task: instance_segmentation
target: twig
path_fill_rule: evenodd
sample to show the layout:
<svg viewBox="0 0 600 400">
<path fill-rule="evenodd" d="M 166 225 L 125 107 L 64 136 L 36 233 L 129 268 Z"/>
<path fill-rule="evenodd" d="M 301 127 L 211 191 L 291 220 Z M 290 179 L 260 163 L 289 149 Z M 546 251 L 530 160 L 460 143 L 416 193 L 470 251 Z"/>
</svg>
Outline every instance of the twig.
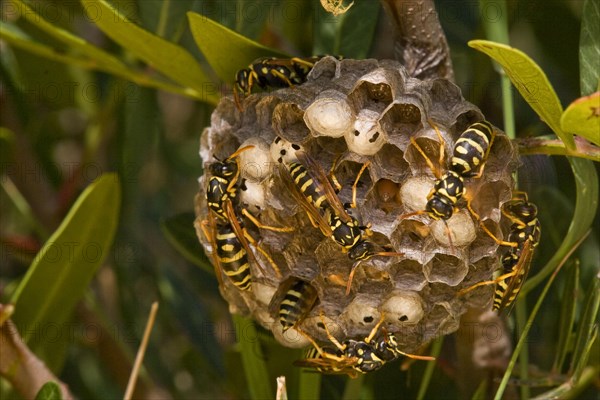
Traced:
<svg viewBox="0 0 600 400">
<path fill-rule="evenodd" d="M 448 44 L 437 14 L 433 0 L 380 0 L 386 12 L 391 19 L 397 33 L 395 38 L 394 49 L 395 56 L 407 69 L 411 76 L 421 79 L 445 78 L 454 82 L 454 76 Z"/>
<path fill-rule="evenodd" d="M 136 383 L 147 346 L 149 338 L 155 319 L 158 308 L 158 302 L 154 302 L 152 305 L 145 330 L 143 338 L 137 353 L 133 369 L 131 373 L 130 377 L 124 397 L 124 400 L 131 400 L 135 387 Z"/>
</svg>

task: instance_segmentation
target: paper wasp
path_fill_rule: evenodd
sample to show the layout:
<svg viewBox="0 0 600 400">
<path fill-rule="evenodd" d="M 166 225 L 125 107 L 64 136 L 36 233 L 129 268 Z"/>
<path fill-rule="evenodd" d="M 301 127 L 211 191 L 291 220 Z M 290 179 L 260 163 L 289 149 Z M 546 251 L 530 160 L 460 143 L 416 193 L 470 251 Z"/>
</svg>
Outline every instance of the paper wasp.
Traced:
<svg viewBox="0 0 600 400">
<path fill-rule="evenodd" d="M 364 340 L 357 340 L 349 339 L 340 343 L 330 332 L 324 322 L 321 314 L 323 325 L 329 340 L 334 346 L 321 347 L 310 337 L 306 335 L 313 346 L 307 353 L 306 358 L 295 362 L 294 365 L 313 368 L 320 372 L 327 374 L 346 374 L 353 378 L 360 374 L 374 371 L 379 369 L 386 363 L 402 356 L 423 360 L 436 360 L 432 357 L 408 354 L 400 350 L 395 336 L 385 332 L 379 339 L 374 340 L 385 318 L 383 313 L 379 321 Z"/>
<path fill-rule="evenodd" d="M 419 145 L 414 137 L 410 138 L 411 142 L 423 158 L 437 179 L 432 190 L 428 195 L 425 209 L 405 214 L 399 218 L 403 219 L 415 215 L 426 214 L 434 220 L 443 220 L 445 224 L 457 210 L 457 204 L 461 198 L 465 197 L 466 191 L 463 178 L 472 177 L 479 178 L 483 172 L 495 134 L 492 126 L 486 121 L 481 121 L 470 125 L 460 136 L 455 143 L 449 169 L 442 176 L 440 170 L 434 166 L 429 157 Z M 438 163 L 440 167 L 445 164 L 445 142 L 437 126 L 430 121 L 440 141 L 439 159 Z M 467 209 L 480 221 L 479 217 L 470 206 L 470 200 L 467 198 Z M 450 242 L 451 237 L 449 232 Z"/>
<path fill-rule="evenodd" d="M 494 297 L 493 310 L 500 312 L 511 307 L 528 275 L 534 250 L 540 242 L 541 228 L 537 214 L 537 207 L 529 201 L 526 192 L 515 192 L 512 199 L 503 206 L 502 213 L 512 222 L 506 242 L 498 239 L 484 227 L 487 233 L 500 245 L 507 246 L 509 250 L 501 257 L 502 275 L 493 280 L 481 282 L 459 292 L 459 295 L 465 294 L 477 287 L 492 284 L 496 284 Z"/>
<path fill-rule="evenodd" d="M 272 314 L 278 314 L 280 322 L 284 332 L 300 323 L 312 309 L 318 300 L 318 294 L 316 289 L 309 282 L 292 276 L 281 284 L 272 299 L 269 308 Z"/>
<path fill-rule="evenodd" d="M 352 187 L 352 202 L 346 206 L 342 204 L 332 184 L 319 164 L 315 161 L 304 151 L 296 151 L 297 161 L 292 161 L 287 164 L 281 160 L 282 168 L 287 176 L 283 176 L 282 180 L 296 200 L 306 212 L 312 224 L 320 229 L 324 236 L 329 237 L 341 246 L 343 252 L 348 254 L 349 259 L 355 262 L 350 273 L 346 292 L 349 293 L 353 276 L 358 264 L 375 256 L 402 256 L 402 253 L 377 251 L 375 244 L 364 237 L 371 234 L 369 227 L 361 225 L 356 218 L 348 213 L 348 209 L 356 208 L 357 187 L 361 176 L 368 166 L 368 162 L 364 164 L 358 174 Z M 334 163 L 331 173 L 334 184 L 341 190 L 341 186 L 333 174 L 336 164 Z"/>
<path fill-rule="evenodd" d="M 234 85 L 234 99 L 237 107 L 241 110 L 240 95 L 245 97 L 251 94 L 252 90 L 255 85 L 263 89 L 270 88 L 280 88 L 291 87 L 305 82 L 308 74 L 312 69 L 315 63 L 325 56 L 314 56 L 305 58 L 294 57 L 289 59 L 279 58 L 260 58 L 254 61 L 246 68 L 240 70 L 236 73 Z"/>
<path fill-rule="evenodd" d="M 290 232 L 292 228 L 282 228 L 269 226 L 263 224 L 247 210 L 239 206 L 238 199 L 240 168 L 238 161 L 239 154 L 255 146 L 246 146 L 239 149 L 224 160 L 209 165 L 210 176 L 207 183 L 206 196 L 208 211 L 207 219 L 201 222 L 201 227 L 203 232 L 213 249 L 214 263 L 217 268 L 217 276 L 221 284 L 221 273 L 225 274 L 241 290 L 249 290 L 251 286 L 250 262 L 257 265 L 264 275 L 266 272 L 256 259 L 250 247 L 250 243 L 263 255 L 277 275 L 281 275 L 278 267 L 270 255 L 263 249 L 259 245 L 245 227 L 243 217 L 248 218 L 258 229 L 266 229 L 281 232 Z"/>
</svg>

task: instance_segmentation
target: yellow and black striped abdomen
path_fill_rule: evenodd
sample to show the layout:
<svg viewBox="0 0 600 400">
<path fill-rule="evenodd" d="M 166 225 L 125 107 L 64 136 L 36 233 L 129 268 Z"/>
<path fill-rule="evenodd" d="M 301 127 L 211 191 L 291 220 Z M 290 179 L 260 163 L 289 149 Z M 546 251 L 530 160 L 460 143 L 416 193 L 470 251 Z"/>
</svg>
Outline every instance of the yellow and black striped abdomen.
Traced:
<svg viewBox="0 0 600 400">
<path fill-rule="evenodd" d="M 523 267 L 517 274 L 509 278 L 501 280 L 497 282 L 494 295 L 493 311 L 498 311 L 504 302 L 504 308 L 508 308 L 513 303 L 520 291 L 525 273 L 528 271 Z M 516 265 L 518 261 L 518 256 L 514 264 Z"/>
<path fill-rule="evenodd" d="M 451 169 L 463 177 L 471 177 L 477 175 L 482 164 L 486 161 L 489 150 L 494 138 L 494 132 L 492 126 L 486 121 L 482 121 L 471 125 L 464 131 L 458 139 L 455 144 L 451 161 Z"/>
<path fill-rule="evenodd" d="M 294 182 L 306 199 L 318 209 L 325 208 L 327 204 L 326 196 L 305 167 L 301 163 L 292 162 L 289 166 L 289 172 Z"/>
<path fill-rule="evenodd" d="M 249 267 L 248 256 L 245 249 L 239 240 L 230 224 L 222 224 L 217 227 L 217 232 L 215 240 L 217 249 L 216 251 L 222 271 L 232 282 L 233 284 L 241 290 L 249 290 L 251 286 L 251 272 Z"/>
<path fill-rule="evenodd" d="M 317 290 L 309 283 L 302 280 L 297 280 L 287 291 L 279 307 L 279 316 L 284 332 L 295 325 L 304 318 L 305 318 L 315 304 L 317 297 Z"/>
</svg>

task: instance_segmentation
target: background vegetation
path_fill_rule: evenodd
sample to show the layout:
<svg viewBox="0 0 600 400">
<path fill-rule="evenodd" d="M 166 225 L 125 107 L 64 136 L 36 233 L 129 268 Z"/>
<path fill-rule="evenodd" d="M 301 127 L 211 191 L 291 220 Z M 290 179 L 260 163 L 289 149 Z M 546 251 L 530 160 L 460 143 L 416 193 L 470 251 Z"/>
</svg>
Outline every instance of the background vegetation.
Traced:
<svg viewBox="0 0 600 400">
<path fill-rule="evenodd" d="M 486 387 L 465 381 L 457 358 L 461 338 L 451 335 L 430 350 L 439 354 L 437 363 L 416 363 L 403 372 L 398 362 L 358 380 L 303 373 L 290 365 L 302 352 L 280 347 L 270 336 L 243 318 L 230 316 L 210 266 L 197 243 L 192 227 L 196 178 L 202 173 L 197 140 L 220 96 L 230 91 L 234 71 L 257 57 L 277 51 L 293 55 L 340 54 L 350 58 L 393 58 L 392 27 L 377 2 L 358 0 L 347 13 L 334 19 L 314 0 L 261 1 L 156 0 L 2 1 L 0 88 L 1 202 L 0 303 L 16 303 L 12 318 L 29 348 L 81 399 L 122 398 L 152 302 L 159 300 L 159 309 L 136 391 L 139 398 L 273 398 L 276 376 L 285 375 L 291 398 L 424 398 L 461 398 L 466 386 L 477 390 L 475 398 L 485 398 Z M 466 98 L 480 107 L 489 120 L 519 138 L 537 138 L 541 141 L 520 141 L 524 156 L 519 185 L 539 207 L 543 236 L 524 293 L 510 321 L 515 344 L 529 317 L 534 317 L 506 395 L 534 396 L 556 389 L 564 396 L 587 398 L 597 394 L 600 355 L 596 338 L 599 294 L 598 164 L 583 158 L 598 160 L 598 146 L 572 137 L 573 132 L 598 145 L 598 97 L 581 100 L 575 111 L 589 114 L 562 119 L 562 106 L 598 91 L 600 6 L 597 1 L 544 1 L 478 2 L 466 1 L 438 2 L 438 12 L 451 48 L 456 80 Z M 472 45 L 502 62 L 524 96 L 510 91 L 507 79 L 496 72 L 489 57 L 467 46 L 468 40 L 485 38 L 515 46 L 534 60 L 546 74 L 558 97 L 534 67 L 510 69 L 528 61 L 510 50 Z M 3 397 L 10 392 L 6 371 L 1 369 Z M 267 46 L 263 48 L 233 35 L 222 26 Z M 565 263 L 567 254 L 585 234 L 589 234 Z"/>
</svg>

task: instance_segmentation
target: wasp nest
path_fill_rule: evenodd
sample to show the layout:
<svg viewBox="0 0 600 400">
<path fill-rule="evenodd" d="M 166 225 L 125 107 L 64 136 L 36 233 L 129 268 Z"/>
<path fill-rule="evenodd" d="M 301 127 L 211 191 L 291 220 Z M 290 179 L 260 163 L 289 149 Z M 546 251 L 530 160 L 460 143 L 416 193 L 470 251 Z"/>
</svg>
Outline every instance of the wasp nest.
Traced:
<svg viewBox="0 0 600 400">
<path fill-rule="evenodd" d="M 248 220 L 243 225 L 256 242 L 248 244 L 257 262 L 249 262 L 252 284 L 250 290 L 241 290 L 223 274 L 221 289 L 233 312 L 251 316 L 274 335 L 284 346 L 301 347 L 310 343 L 294 329 L 283 331 L 278 315 L 281 287 L 293 277 L 308 283 L 317 295 L 315 304 L 296 326 L 318 341 L 328 341 L 323 322 L 339 340 L 366 337 L 383 316 L 385 329 L 395 334 L 403 351 L 411 352 L 433 338 L 456 331 L 461 315 L 470 307 L 480 307 L 490 302 L 493 288 L 487 286 L 460 297 L 457 292 L 475 283 L 488 279 L 499 265 L 498 246 L 481 228 L 462 200 L 453 216 L 446 221 L 433 219 L 425 213 L 414 213 L 424 209 L 437 177 L 447 172 L 453 144 L 469 124 L 485 119 L 477 107 L 464 100 L 458 87 L 444 79 L 422 81 L 409 77 L 402 66 L 394 61 L 335 59 L 327 56 L 315 65 L 304 84 L 289 88 L 251 95 L 244 99 L 241 112 L 230 97 L 223 98 L 212 116 L 211 125 L 202 135 L 200 153 L 206 168 L 217 160 L 224 160 L 242 146 L 254 146 L 239 153 L 238 164 L 240 168 L 238 210 L 245 209 L 266 226 L 294 228 L 290 233 L 258 228 Z M 377 255 L 358 263 L 350 259 L 341 246 L 312 224 L 305 209 L 291 193 L 287 175 L 280 171 L 294 161 L 299 150 L 306 154 L 327 173 L 336 162 L 335 175 L 341 186 L 338 196 L 342 204 L 352 202 L 352 187 L 361 167 L 369 162 L 356 187 L 356 207 L 348 211 L 373 233 L 367 239 L 388 256 Z M 500 237 L 501 205 L 511 199 L 512 175 L 517 165 L 515 151 L 507 137 L 498 129 L 481 177 L 465 178 L 466 196 L 486 227 Z M 200 228 L 209 218 L 205 192 L 210 172 L 205 168 L 196 202 L 198 236 L 208 255 L 215 253 L 215 242 L 206 237 Z M 346 286 L 353 266 L 354 276 L 348 294 Z M 256 246 L 269 254 L 278 271 Z"/>
</svg>

